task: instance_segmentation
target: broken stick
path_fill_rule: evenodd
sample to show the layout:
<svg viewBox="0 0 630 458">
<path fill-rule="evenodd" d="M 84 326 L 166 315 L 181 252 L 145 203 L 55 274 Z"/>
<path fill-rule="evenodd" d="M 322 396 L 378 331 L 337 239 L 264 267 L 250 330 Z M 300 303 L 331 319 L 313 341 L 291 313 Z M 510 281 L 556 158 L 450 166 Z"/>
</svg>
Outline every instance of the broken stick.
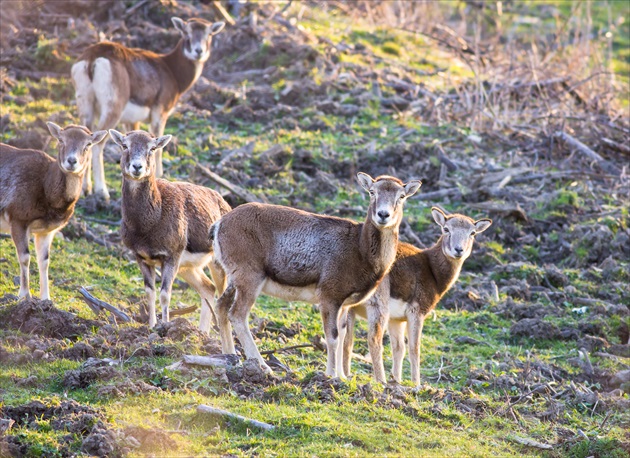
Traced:
<svg viewBox="0 0 630 458">
<path fill-rule="evenodd" d="M 125 322 L 130 322 L 132 321 L 131 317 L 124 312 L 115 307 L 110 304 L 98 299 L 92 295 L 82 286 L 79 291 L 83 299 L 87 304 L 97 315 L 100 310 L 104 309 L 110 312 L 118 318 Z"/>
<path fill-rule="evenodd" d="M 206 167 L 201 165 L 202 164 L 196 163 L 197 167 L 201 172 L 205 176 L 214 182 L 228 190 L 241 199 L 247 202 L 252 202 L 265 203 L 265 199 L 261 199 L 252 193 L 237 185 L 232 183 L 213 172 Z"/>
<path fill-rule="evenodd" d="M 197 412 L 204 413 L 224 417 L 228 419 L 237 420 L 248 424 L 255 427 L 268 431 L 275 429 L 275 426 L 270 424 L 258 421 L 253 419 L 247 418 L 237 414 L 227 411 L 213 407 L 201 404 L 197 408 Z"/>
<path fill-rule="evenodd" d="M 589 158 L 590 159 L 596 161 L 606 172 L 618 175 L 620 172 L 617 167 L 605 159 L 586 145 L 572 136 L 563 131 L 559 131 L 554 134 L 554 136 L 560 138 L 570 146 Z"/>
<path fill-rule="evenodd" d="M 169 313 L 170 317 L 181 316 L 183 315 L 192 313 L 196 311 L 198 307 L 195 305 L 190 305 L 192 306 L 188 306 L 171 310 Z"/>
<path fill-rule="evenodd" d="M 207 367 L 232 367 L 238 365 L 240 362 L 239 356 L 232 354 L 222 354 L 218 355 L 203 356 L 199 355 L 184 355 L 182 359 L 182 363 L 189 365 L 195 365 Z"/>
</svg>

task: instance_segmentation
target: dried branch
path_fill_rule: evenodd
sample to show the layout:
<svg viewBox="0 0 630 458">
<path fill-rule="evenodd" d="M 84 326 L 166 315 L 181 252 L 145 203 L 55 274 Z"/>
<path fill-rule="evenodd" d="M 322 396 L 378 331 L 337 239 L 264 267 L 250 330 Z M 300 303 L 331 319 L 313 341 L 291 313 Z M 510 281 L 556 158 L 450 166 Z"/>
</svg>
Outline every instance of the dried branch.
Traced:
<svg viewBox="0 0 630 458">
<path fill-rule="evenodd" d="M 194 305 L 190 305 L 192 306 L 189 306 L 172 310 L 169 313 L 170 317 L 181 316 L 187 314 L 193 313 L 197 310 L 198 306 Z"/>
<path fill-rule="evenodd" d="M 275 429 L 275 426 L 267 423 L 252 419 L 244 417 L 240 415 L 227 411 L 213 407 L 202 404 L 197 407 L 197 412 L 202 413 L 208 414 L 216 416 L 224 417 L 231 420 L 237 420 L 248 424 L 255 427 L 263 430 L 268 431 Z"/>
<path fill-rule="evenodd" d="M 266 203 L 268 201 L 264 198 L 260 198 L 241 187 L 221 177 L 207 168 L 198 163 L 195 164 L 202 174 L 217 184 L 228 190 L 243 201 L 250 202 Z"/>
<path fill-rule="evenodd" d="M 211 355 L 207 356 L 193 355 L 183 355 L 182 361 L 184 364 L 211 367 L 232 367 L 238 365 L 240 361 L 239 357 L 237 355 L 227 354 L 222 354 L 218 355 Z"/>
<path fill-rule="evenodd" d="M 226 22 L 233 26 L 237 23 L 235 21 L 226 9 L 221 5 L 220 1 L 219 1 L 214 0 L 212 4 Z"/>
<path fill-rule="evenodd" d="M 132 321 L 131 317 L 124 312 L 115 307 L 108 303 L 96 298 L 92 295 L 82 286 L 79 291 L 83 299 L 87 304 L 93 311 L 98 314 L 100 310 L 104 309 L 110 312 L 118 318 L 125 322 L 130 322 Z"/>
<path fill-rule="evenodd" d="M 580 141 L 563 131 L 559 131 L 554 134 L 554 136 L 561 139 L 573 148 L 590 159 L 595 161 L 605 170 L 609 173 L 620 174 L 620 171 L 611 163 Z"/>
<path fill-rule="evenodd" d="M 301 348 L 315 348 L 313 344 L 309 343 L 310 344 L 299 344 L 286 347 L 284 347 L 272 350 L 260 351 L 261 355 L 268 355 L 273 354 L 279 352 L 283 352 Z"/>
</svg>

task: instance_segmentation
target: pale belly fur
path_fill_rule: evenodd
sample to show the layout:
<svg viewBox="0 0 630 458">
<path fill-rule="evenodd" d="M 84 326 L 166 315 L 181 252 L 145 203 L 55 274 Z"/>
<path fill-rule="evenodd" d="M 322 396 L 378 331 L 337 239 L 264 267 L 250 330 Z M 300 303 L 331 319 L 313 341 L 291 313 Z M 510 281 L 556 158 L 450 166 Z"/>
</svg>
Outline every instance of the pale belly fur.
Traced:
<svg viewBox="0 0 630 458">
<path fill-rule="evenodd" d="M 389 308 L 389 319 L 399 321 L 407 321 L 406 311 L 407 307 L 407 303 L 403 301 L 396 299 L 390 299 L 388 306 Z M 367 319 L 367 310 L 365 305 L 361 304 L 353 308 L 356 315 L 362 318 Z"/>
<path fill-rule="evenodd" d="M 311 303 L 318 303 L 318 298 L 315 284 L 304 287 L 299 287 L 283 285 L 266 278 L 261 289 L 262 293 L 288 301 L 301 301 Z"/>
<path fill-rule="evenodd" d="M 52 222 L 47 222 L 43 219 L 32 221 L 28 228 L 29 232 L 37 234 L 43 233 L 47 233 L 58 230 L 61 226 Z M 11 231 L 10 220 L 6 212 L 0 215 L 0 232 L 5 233 L 10 233 Z"/>
</svg>

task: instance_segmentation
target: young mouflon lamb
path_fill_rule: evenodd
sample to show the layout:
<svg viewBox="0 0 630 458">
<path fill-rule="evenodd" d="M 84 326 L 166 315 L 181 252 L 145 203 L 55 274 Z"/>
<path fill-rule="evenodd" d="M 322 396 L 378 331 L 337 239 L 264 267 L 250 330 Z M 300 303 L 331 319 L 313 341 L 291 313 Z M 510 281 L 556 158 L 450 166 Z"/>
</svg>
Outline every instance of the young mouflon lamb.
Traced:
<svg viewBox="0 0 630 458">
<path fill-rule="evenodd" d="M 203 270 L 207 265 L 215 278 L 211 261 L 213 257 L 212 245 L 208 237 L 210 227 L 223 215 L 230 211 L 230 207 L 216 191 L 202 186 L 180 182 L 171 182 L 156 178 L 156 150 L 167 145 L 171 139 L 170 135 L 156 137 L 144 131 L 133 131 L 124 135 L 114 130 L 110 130 L 111 137 L 122 149 L 121 165 L 123 178 L 122 195 L 122 219 L 121 234 L 124 244 L 133 251 L 143 276 L 149 310 L 149 326 L 154 327 L 157 321 L 155 308 L 156 294 L 155 288 L 156 266 L 161 266 L 161 286 L 160 301 L 163 321 L 169 321 L 169 309 L 172 285 L 177 274 L 199 293 L 202 299 L 200 330 L 209 333 L 211 317 L 215 315 L 213 308 L 215 287 Z"/>
<path fill-rule="evenodd" d="M 334 376 L 342 369 L 336 365 L 339 338 L 338 317 L 340 308 L 361 302 L 370 297 L 394 261 L 404 202 L 420 188 L 420 181 L 414 181 L 404 184 L 395 177 L 383 176 L 373 179 L 367 174 L 359 173 L 358 178 L 361 185 L 370 195 L 370 202 L 365 221 L 361 223 L 336 217 L 315 214 L 283 206 L 252 203 L 237 207 L 214 225 L 210 235 L 213 239 L 216 261 L 226 278 L 217 279 L 217 287 L 225 292 L 216 303 L 223 353 L 236 353 L 231 329 L 233 325 L 247 358 L 256 358 L 267 373 L 271 371 L 260 355 L 248 326 L 248 316 L 258 295 L 262 293 L 287 300 L 319 303 L 323 321 L 327 347 L 327 375 Z"/>
<path fill-rule="evenodd" d="M 353 331 L 355 314 L 368 319 L 371 336 L 368 343 L 373 363 L 374 378 L 379 382 L 385 383 L 385 373 L 382 360 L 382 340 L 384 328 L 381 324 L 388 319 L 388 329 L 392 346 L 393 362 L 392 374 L 395 381 L 400 382 L 402 377 L 402 363 L 405 352 L 405 327 L 407 330 L 412 380 L 417 386 L 420 382 L 419 364 L 421 335 L 425 318 L 437 305 L 439 301 L 458 279 L 463 263 L 471 254 L 475 236 L 489 228 L 492 223 L 490 219 L 475 220 L 460 214 L 447 215 L 440 208 L 432 207 L 432 215 L 435 221 L 442 229 L 442 235 L 434 246 L 423 250 L 406 243 L 399 243 L 395 261 L 388 275 L 380 285 L 376 292 L 368 301 L 342 313 L 347 312 L 347 331 L 343 345 L 343 364 L 345 373 L 349 376 L 353 342 Z M 343 315 L 339 321 L 346 321 Z"/>
<path fill-rule="evenodd" d="M 211 52 L 212 37 L 224 28 L 224 22 L 211 23 L 194 17 L 187 22 L 174 16 L 171 21 L 183 37 L 169 53 L 159 54 L 147 50 L 132 48 L 113 42 L 101 42 L 88 47 L 73 66 L 71 73 L 75 88 L 77 105 L 82 122 L 89 127 L 95 122 L 99 130 L 114 128 L 120 122 L 130 125 L 137 130 L 140 122 L 150 122 L 150 132 L 157 136 L 162 136 L 167 121 L 181 95 L 197 81 Z M 110 198 L 105 181 L 102 146 L 93 149 L 93 166 L 95 194 L 106 201 Z M 162 174 L 162 151 L 160 147 L 156 152 L 156 173 L 159 178 Z M 87 172 L 84 187 L 87 194 L 92 193 L 90 172 Z"/>
<path fill-rule="evenodd" d="M 89 158 L 93 147 L 101 143 L 107 137 L 107 131 L 90 132 L 86 127 L 73 125 L 62 128 L 49 121 L 47 125 L 52 136 L 58 140 L 58 158 L 54 159 L 42 151 L 16 148 L 5 144 L 0 144 L 0 222 L 0 230 L 10 233 L 15 246 L 21 270 L 19 298 L 29 297 L 29 266 L 30 262 L 29 237 L 33 233 L 40 278 L 40 299 L 50 299 L 48 273 L 50 248 L 55 233 L 65 226 L 74 212 L 75 205 L 80 197 L 84 175 L 89 165 Z"/>
</svg>

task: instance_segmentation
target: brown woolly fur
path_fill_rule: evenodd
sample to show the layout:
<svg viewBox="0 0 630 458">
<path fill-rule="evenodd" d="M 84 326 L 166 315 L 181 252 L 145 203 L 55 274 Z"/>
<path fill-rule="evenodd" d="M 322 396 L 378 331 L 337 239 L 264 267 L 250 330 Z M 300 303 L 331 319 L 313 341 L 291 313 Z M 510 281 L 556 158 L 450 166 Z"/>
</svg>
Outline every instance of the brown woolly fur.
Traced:
<svg viewBox="0 0 630 458">
<path fill-rule="evenodd" d="M 437 305 L 439 301 L 457 280 L 464 262 L 471 253 L 475 235 L 486 230 L 493 222 L 488 219 L 481 219 L 477 221 L 460 214 L 447 215 L 439 208 L 433 206 L 432 213 L 436 222 L 442 229 L 442 235 L 433 247 L 423 250 L 406 243 L 400 243 L 397 248 L 396 259 L 387 277 L 380 285 L 376 293 L 364 303 L 350 310 L 347 314 L 347 323 L 350 330 L 344 343 L 343 356 L 344 370 L 349 373 L 353 342 L 354 313 L 368 319 L 370 328 L 369 345 L 373 361 L 375 378 L 380 382 L 385 383 L 385 375 L 382 363 L 382 338 L 384 330 L 378 318 L 385 316 L 389 318 L 389 330 L 394 359 L 393 372 L 394 379 L 400 382 L 405 346 L 404 339 L 405 327 L 408 327 L 408 336 L 413 383 L 419 384 L 419 349 L 424 319 Z"/>
<path fill-rule="evenodd" d="M 150 134 L 142 131 L 133 131 L 124 136 L 117 131 L 111 130 L 112 139 L 123 149 L 121 164 L 123 173 L 121 237 L 125 245 L 133 251 L 143 275 L 149 304 L 149 323 L 152 328 L 156 323 L 155 300 L 155 266 L 160 265 L 162 274 L 160 300 L 163 321 L 169 321 L 169 308 L 172 285 L 175 275 L 179 275 L 202 296 L 202 307 L 200 327 L 204 332 L 209 332 L 215 291 L 214 285 L 202 270 L 212 261 L 212 245 L 208 237 L 210 226 L 230 211 L 230 207 L 216 191 L 205 187 L 187 183 L 166 181 L 155 177 L 155 150 L 166 145 L 172 139 L 170 135 L 156 138 Z"/>
<path fill-rule="evenodd" d="M 200 19 L 193 19 L 187 22 L 173 16 L 172 21 L 183 37 L 169 53 L 160 54 L 138 48 L 128 48 L 121 44 L 110 42 L 103 42 L 92 45 L 84 51 L 72 68 L 72 76 L 75 86 L 77 103 L 82 122 L 89 126 L 96 123 L 100 129 L 114 128 L 120 121 L 137 129 L 140 122 L 149 121 L 151 133 L 162 136 L 168 118 L 182 94 L 194 84 L 201 74 L 204 64 L 210 56 L 212 36 L 220 32 L 225 25 L 222 21 L 213 24 Z M 95 149 L 93 163 L 96 193 L 105 200 L 110 199 L 104 178 L 102 149 Z M 157 152 L 157 177 L 162 175 L 161 148 Z M 84 188 L 87 194 L 92 192 L 91 177 L 87 174 Z"/>
<path fill-rule="evenodd" d="M 362 186 L 371 196 L 366 221 L 360 224 L 349 220 L 314 214 L 286 207 L 261 204 L 247 204 L 235 209 L 214 226 L 212 234 L 217 261 L 225 273 L 227 284 L 225 292 L 218 302 L 218 319 L 224 353 L 235 353 L 230 323 L 231 322 L 248 358 L 257 358 L 265 370 L 271 371 L 262 358 L 251 335 L 247 322 L 250 310 L 260 292 L 288 300 L 298 300 L 320 304 L 328 348 L 327 375 L 337 375 L 342 368 L 336 363 L 338 342 L 343 340 L 345 328 L 338 329 L 337 317 L 341 307 L 356 304 L 370 297 L 394 261 L 404 201 L 418 190 L 421 182 L 413 181 L 405 185 L 396 178 L 382 176 L 375 180 L 361 172 L 358 177 Z"/>
<path fill-rule="evenodd" d="M 74 211 L 75 205 L 80 196 L 83 177 L 87 169 L 92 146 L 103 141 L 108 134 L 104 130 L 93 134 L 83 126 L 70 125 L 63 129 L 49 121 L 48 127 L 52 135 L 59 140 L 59 151 L 58 158 L 54 159 L 42 151 L 27 149 L 20 149 L 4 144 L 0 145 L 0 229 L 10 233 L 14 242 L 21 267 L 20 289 L 19 296 L 26 297 L 30 296 L 28 267 L 30 262 L 28 243 L 30 233 L 34 234 L 38 262 L 40 273 L 40 295 L 42 299 L 50 299 L 48 288 L 48 266 L 50 245 L 55 233 L 67 224 Z"/>
</svg>

